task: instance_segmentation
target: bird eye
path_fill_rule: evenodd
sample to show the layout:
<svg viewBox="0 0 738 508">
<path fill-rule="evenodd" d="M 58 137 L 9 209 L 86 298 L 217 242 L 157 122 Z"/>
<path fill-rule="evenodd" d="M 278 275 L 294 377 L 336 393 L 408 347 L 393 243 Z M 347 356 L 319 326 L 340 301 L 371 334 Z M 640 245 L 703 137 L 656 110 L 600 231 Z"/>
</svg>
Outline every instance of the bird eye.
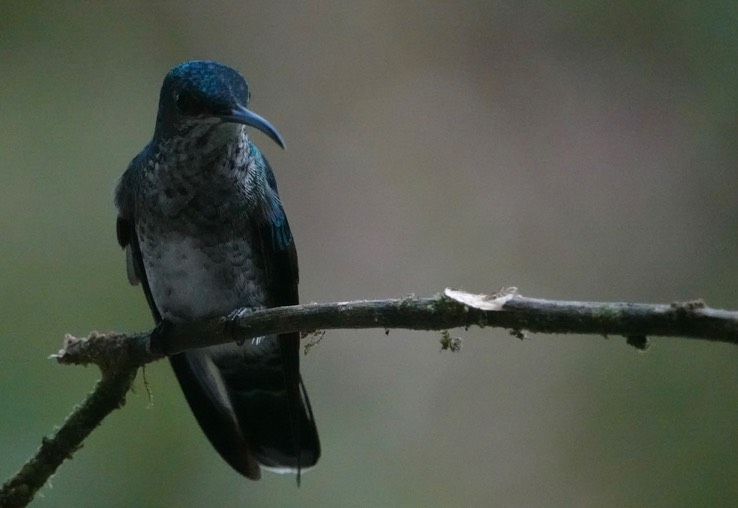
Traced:
<svg viewBox="0 0 738 508">
<path fill-rule="evenodd" d="M 175 95 L 175 102 L 178 109 L 183 113 L 189 115 L 195 115 L 203 112 L 205 108 L 198 98 L 191 94 L 186 92 L 180 92 Z"/>
</svg>

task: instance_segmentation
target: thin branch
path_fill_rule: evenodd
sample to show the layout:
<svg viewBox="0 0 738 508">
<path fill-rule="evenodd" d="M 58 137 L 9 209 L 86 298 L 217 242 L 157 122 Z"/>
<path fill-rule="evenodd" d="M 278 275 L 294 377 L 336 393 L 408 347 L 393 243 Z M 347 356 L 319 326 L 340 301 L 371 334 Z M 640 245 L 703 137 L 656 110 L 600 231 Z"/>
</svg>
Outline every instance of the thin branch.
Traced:
<svg viewBox="0 0 738 508">
<path fill-rule="evenodd" d="M 56 433 L 44 439 L 37 453 L 0 491 L 0 507 L 25 506 L 65 458 L 69 458 L 91 431 L 111 412 L 122 405 L 138 367 L 184 350 L 279 333 L 333 329 L 379 328 L 384 329 L 444 330 L 460 327 L 499 327 L 509 329 L 516 337 L 523 337 L 525 332 L 566 334 L 570 333 L 628 337 L 629 344 L 644 348 L 647 336 L 669 336 L 738 344 L 738 312 L 710 309 L 701 301 L 667 304 L 647 304 L 559 301 L 525 298 L 510 290 L 490 297 L 446 290 L 445 294 L 430 298 L 409 297 L 400 299 L 300 305 L 255 311 L 239 310 L 230 315 L 199 322 L 169 326 L 146 333 L 132 334 L 93 334 L 81 339 L 67 336 L 63 349 L 53 357 L 63 364 L 98 364 L 104 375 L 86 401 L 78 406 Z"/>
<path fill-rule="evenodd" d="M 40 446 L 34 455 L 21 469 L 17 474 L 5 483 L 0 491 L 0 507 L 22 507 L 30 503 L 36 493 L 61 464 L 65 460 L 71 458 L 73 453 L 81 447 L 84 440 L 101 422 L 108 414 L 124 404 L 126 395 L 137 372 L 137 366 L 120 372 L 103 375 L 87 398 L 73 410 L 61 427 L 48 437 L 44 437 Z"/>
<path fill-rule="evenodd" d="M 215 345 L 277 333 L 334 329 L 366 329 L 370 328 L 428 330 L 442 330 L 460 327 L 496 327 L 509 329 L 517 333 L 578 334 L 633 337 L 668 336 L 738 344 L 738 312 L 712 309 L 700 301 L 660 304 L 561 301 L 527 298 L 507 293 L 491 297 L 461 293 L 470 297 L 463 303 L 447 295 L 460 293 L 447 290 L 446 294 L 430 298 L 409 297 L 396 299 L 296 305 L 255 311 L 239 310 L 228 316 L 168 327 L 165 335 L 154 337 L 155 347 L 150 348 L 151 333 L 131 335 L 121 334 L 95 334 L 83 339 L 70 338 L 56 357 L 60 363 L 73 364 L 95 363 L 105 368 L 143 365 L 171 354 L 194 348 Z M 493 306 L 495 310 L 484 310 L 484 302 L 504 300 L 503 305 Z"/>
</svg>

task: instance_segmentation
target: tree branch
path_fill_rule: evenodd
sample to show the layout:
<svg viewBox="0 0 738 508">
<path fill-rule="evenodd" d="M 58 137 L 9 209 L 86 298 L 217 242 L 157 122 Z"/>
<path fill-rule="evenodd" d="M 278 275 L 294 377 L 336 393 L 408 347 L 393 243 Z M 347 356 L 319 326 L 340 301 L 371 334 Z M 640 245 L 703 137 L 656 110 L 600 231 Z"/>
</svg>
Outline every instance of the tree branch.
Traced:
<svg viewBox="0 0 738 508">
<path fill-rule="evenodd" d="M 104 374 L 83 402 L 76 407 L 58 430 L 48 437 L 44 437 L 40 446 L 32 458 L 23 466 L 19 472 L 5 483 L 0 491 L 0 507 L 22 507 L 30 503 L 36 493 L 61 464 L 65 460 L 71 458 L 73 453 L 82 446 L 82 442 L 101 422 L 108 414 L 124 404 L 126 395 L 136 374 L 138 366 L 120 372 Z"/>
<path fill-rule="evenodd" d="M 499 327 L 511 330 L 514 335 L 522 338 L 525 332 L 540 333 L 614 335 L 627 336 L 629 344 L 644 349 L 647 336 L 670 336 L 738 344 L 738 312 L 710 309 L 701 301 L 666 304 L 652 304 L 558 301 L 527 298 L 517 295 L 513 288 L 491 296 L 477 295 L 451 290 L 433 298 L 409 297 L 400 299 L 300 305 L 255 311 L 239 310 L 228 316 L 198 322 L 161 327 L 147 333 L 131 334 L 101 334 L 94 332 L 82 339 L 67 336 L 62 350 L 53 357 L 61 364 L 97 364 L 102 372 L 102 378 L 84 402 L 76 408 L 56 433 L 42 440 L 41 446 L 23 468 L 0 489 L 0 507 L 25 506 L 60 464 L 77 450 L 88 434 L 113 410 L 122 406 L 138 367 L 172 354 L 190 349 L 278 333 L 332 329 L 381 328 L 385 329 L 444 330 L 460 327 Z M 454 349 L 445 336 L 444 348 Z"/>
</svg>

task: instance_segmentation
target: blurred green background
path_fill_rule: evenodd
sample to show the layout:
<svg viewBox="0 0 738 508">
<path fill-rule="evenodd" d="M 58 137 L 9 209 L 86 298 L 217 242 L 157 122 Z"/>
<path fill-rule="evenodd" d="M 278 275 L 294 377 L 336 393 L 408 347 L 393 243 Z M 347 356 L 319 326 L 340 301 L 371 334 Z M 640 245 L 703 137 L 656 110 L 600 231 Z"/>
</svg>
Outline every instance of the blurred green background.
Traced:
<svg viewBox="0 0 738 508">
<path fill-rule="evenodd" d="M 161 81 L 169 68 L 187 59 L 217 59 L 242 71 L 252 87 L 252 109 L 274 123 L 287 140 L 284 153 L 257 132 L 255 137 L 274 167 L 299 249 L 303 302 L 436 294 L 448 285 L 481 293 L 516 284 L 524 295 L 568 299 L 666 302 L 702 297 L 712 306 L 737 309 L 738 3 L 725 1 L 546 1 L 484 2 L 1 2 L 0 10 L 0 212 L 2 237 L 0 299 L 0 477 L 10 476 L 94 384 L 98 370 L 59 366 L 46 358 L 60 347 L 64 332 L 147 330 L 152 324 L 141 289 L 127 285 L 123 255 L 115 241 L 112 193 L 116 179 L 151 136 Z M 40 493 L 34 505 L 87 507 L 252 506 L 725 506 L 738 503 L 738 353 L 734 347 L 677 339 L 656 339 L 645 355 L 626 346 L 624 339 L 587 336 L 535 336 L 523 343 L 502 330 L 453 331 L 465 339 L 461 354 L 440 354 L 437 333 L 332 330 L 302 363 L 322 439 L 324 456 L 298 490 L 293 477 L 268 475 L 258 484 L 239 477 L 212 450 L 190 414 L 165 361 L 146 368 L 151 400 L 140 376 L 124 410 L 113 413 Z"/>
</svg>

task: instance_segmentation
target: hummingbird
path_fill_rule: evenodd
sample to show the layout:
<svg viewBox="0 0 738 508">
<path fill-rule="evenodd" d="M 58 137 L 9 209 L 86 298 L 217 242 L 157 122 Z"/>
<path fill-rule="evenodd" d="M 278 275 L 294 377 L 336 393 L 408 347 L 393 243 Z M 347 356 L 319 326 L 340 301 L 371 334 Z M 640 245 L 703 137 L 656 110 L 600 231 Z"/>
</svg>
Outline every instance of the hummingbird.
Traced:
<svg viewBox="0 0 738 508">
<path fill-rule="evenodd" d="M 284 149 L 282 136 L 267 120 L 247 109 L 250 93 L 246 80 L 233 68 L 214 61 L 189 61 L 172 68 L 163 81 L 153 137 L 129 165 L 116 186 L 117 240 L 125 251 L 128 282 L 141 285 L 158 328 L 229 314 L 239 308 L 253 310 L 298 304 L 298 266 L 296 248 L 271 167 L 250 137 L 247 128 L 256 128 Z M 321 453 L 318 432 L 299 368 L 299 333 L 289 333 L 191 350 L 169 356 L 169 360 L 193 415 L 213 446 L 227 463 L 247 478 L 259 480 L 262 470 L 298 473 L 315 465 Z"/>
</svg>

